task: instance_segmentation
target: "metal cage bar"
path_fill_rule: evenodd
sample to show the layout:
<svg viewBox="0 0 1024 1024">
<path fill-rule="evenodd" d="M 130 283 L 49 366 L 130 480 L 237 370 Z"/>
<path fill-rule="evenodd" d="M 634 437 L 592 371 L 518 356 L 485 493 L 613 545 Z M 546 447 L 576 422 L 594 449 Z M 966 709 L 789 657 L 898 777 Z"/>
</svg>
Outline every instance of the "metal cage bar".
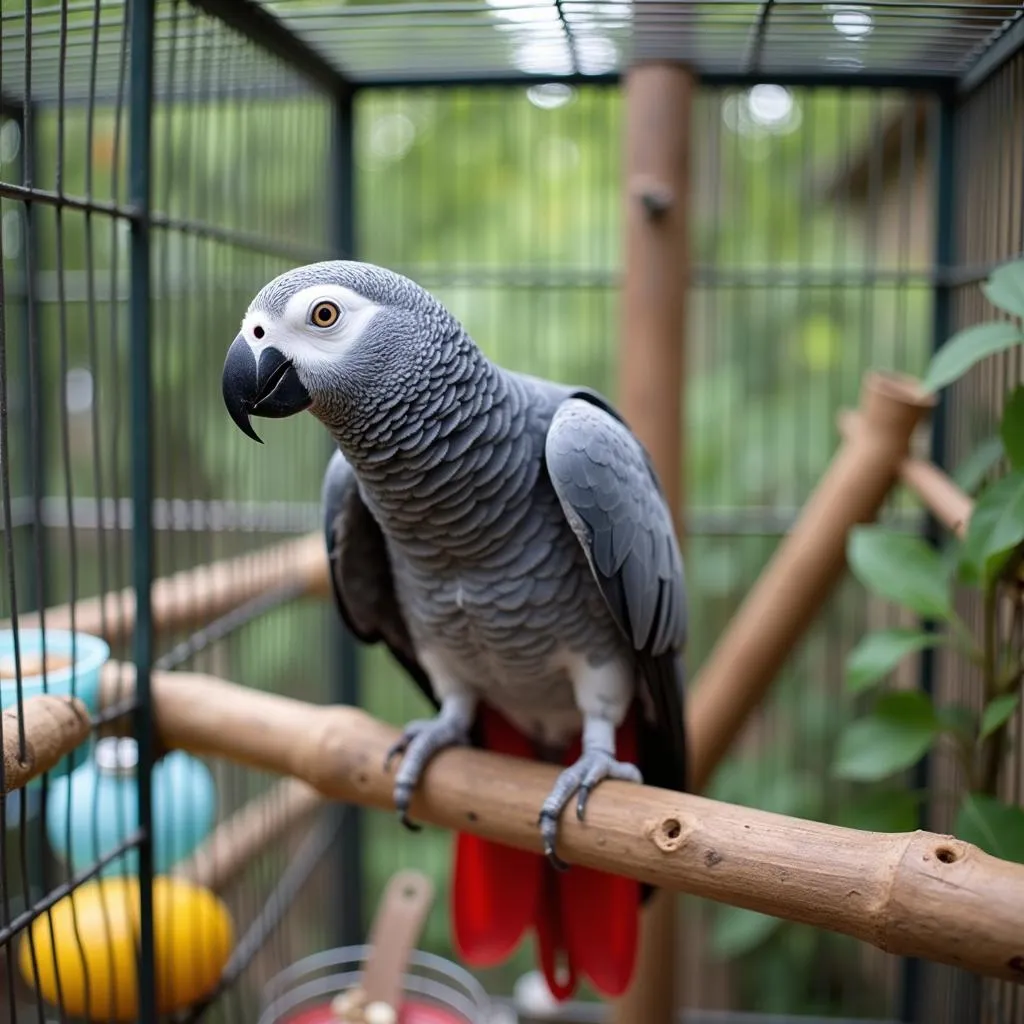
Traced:
<svg viewBox="0 0 1024 1024">
<path fill-rule="evenodd" d="M 139 1008 L 141 1021 L 157 1020 L 157 1004 L 153 891 L 150 883 L 154 876 L 152 782 L 154 761 L 154 735 L 150 675 L 153 658 L 153 635 L 151 585 L 154 575 L 152 515 L 153 461 L 152 370 L 150 337 L 151 319 L 151 267 L 152 237 L 149 217 L 152 188 L 153 52 L 155 0 L 132 0 L 130 33 L 129 100 L 129 199 L 134 209 L 130 234 L 131 280 L 129 303 L 129 326 L 132 432 L 131 472 L 133 500 L 132 557 L 136 612 L 133 640 L 137 703 L 134 729 L 138 742 L 138 817 L 140 837 L 138 849 L 140 885 Z"/>
<path fill-rule="evenodd" d="M 363 809 L 352 804 L 333 809 L 340 822 L 333 858 L 336 864 L 336 945 L 343 946 L 360 944 L 365 936 L 366 910 L 364 895 L 365 861 L 364 853 L 365 835 Z M 333 196 L 331 236 L 337 258 L 355 258 L 357 249 L 357 214 L 355 202 L 355 97 L 351 89 L 336 93 L 333 100 L 331 170 Z M 358 706 L 361 702 L 361 659 L 354 639 L 330 601 L 325 613 L 329 620 L 327 628 L 330 639 L 329 669 L 332 681 L 332 697 L 338 703 Z M 328 438 L 327 455 L 333 454 L 334 444 Z"/>
</svg>

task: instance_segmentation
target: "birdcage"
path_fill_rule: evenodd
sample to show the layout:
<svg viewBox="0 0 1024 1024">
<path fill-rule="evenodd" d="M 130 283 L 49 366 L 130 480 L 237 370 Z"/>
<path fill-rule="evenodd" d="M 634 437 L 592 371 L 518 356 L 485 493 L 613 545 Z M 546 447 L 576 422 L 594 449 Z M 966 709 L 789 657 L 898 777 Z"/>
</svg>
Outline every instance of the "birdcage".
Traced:
<svg viewBox="0 0 1024 1024">
<path fill-rule="evenodd" d="M 813 847 L 871 881 L 900 836 L 954 831 L 957 759 L 941 745 L 897 777 L 903 799 L 835 777 L 835 747 L 864 700 L 844 683 L 846 657 L 868 630 L 919 622 L 843 573 L 843 549 L 852 524 L 873 517 L 936 548 L 969 517 L 978 486 L 1007 466 L 989 439 L 1010 387 L 1023 379 L 1020 347 L 987 358 L 925 409 L 871 373 L 923 375 L 933 352 L 957 330 L 994 317 L 982 283 L 1024 248 L 1024 3 L 590 0 L 7 0 L 0 4 L 0 480 L 2 487 L 0 866 L 0 1022 L 70 1019 L 279 1021 L 281 982 L 362 956 L 372 911 L 396 870 L 416 866 L 439 890 L 413 960 L 520 1021 L 780 1021 L 784 1019 L 1021 1023 L 1020 961 L 966 937 L 990 909 L 1020 907 L 1021 878 L 1004 857 L 1000 899 L 974 905 L 929 946 L 857 909 L 859 880 L 839 899 L 812 888 L 820 872 L 778 873 L 752 898 L 716 847 L 700 848 L 647 912 L 638 976 L 626 997 L 607 1003 L 588 990 L 557 1006 L 537 978 L 529 942 L 501 966 L 464 973 L 448 923 L 452 825 L 437 809 L 458 790 L 458 773 L 437 771 L 433 818 L 412 836 L 355 767 L 318 761 L 319 723 L 341 722 L 335 741 L 388 735 L 374 720 L 326 715 L 319 705 L 348 705 L 393 726 L 425 714 L 426 706 L 383 650 L 358 644 L 338 619 L 325 570 L 319 488 L 332 445 L 312 416 L 262 423 L 263 448 L 233 429 L 219 390 L 224 354 L 253 295 L 281 270 L 323 259 L 353 257 L 405 273 L 438 297 L 502 366 L 597 388 L 618 404 L 656 462 L 683 538 L 690 603 L 689 674 L 698 784 L 738 829 L 774 811 L 797 838 L 809 822 L 863 829 L 876 845 Z M 977 668 L 924 643 L 891 674 L 886 686 L 973 707 Z M 1003 719 L 1009 746 L 998 784 L 1007 807 L 1020 806 L 1019 709 Z M 885 457 L 865 455 L 872 403 L 904 416 Z M 679 819 L 655 839 L 665 864 L 690 855 Z M 970 630 L 991 620 L 969 595 L 957 607 Z M 1020 599 L 1000 627 L 1019 649 Z M 601 850 L 571 847 L 593 865 Z"/>
</svg>

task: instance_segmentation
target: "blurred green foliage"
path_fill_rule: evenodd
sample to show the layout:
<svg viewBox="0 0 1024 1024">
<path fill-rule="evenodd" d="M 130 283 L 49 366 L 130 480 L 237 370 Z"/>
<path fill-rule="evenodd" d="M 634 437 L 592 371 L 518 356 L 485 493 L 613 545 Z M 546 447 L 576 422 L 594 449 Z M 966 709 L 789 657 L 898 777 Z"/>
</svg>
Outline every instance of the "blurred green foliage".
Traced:
<svg viewBox="0 0 1024 1024">
<path fill-rule="evenodd" d="M 963 538 L 952 536 L 942 552 L 915 538 L 873 525 L 859 526 L 850 536 L 846 554 L 853 573 L 868 590 L 921 616 L 920 628 L 868 633 L 847 659 L 847 687 L 860 693 L 878 686 L 910 655 L 926 648 L 946 648 L 967 667 L 968 692 L 961 695 L 964 703 L 936 703 L 931 695 L 914 689 L 878 695 L 869 713 L 848 724 L 840 738 L 832 771 L 840 778 L 859 782 L 897 779 L 945 740 L 952 750 L 958 768 L 954 834 L 1003 859 L 1024 862 L 1024 807 L 1001 799 L 1012 722 L 1019 708 L 1024 671 L 1021 632 L 1024 610 L 1012 597 L 1019 591 L 1019 571 L 1024 559 L 1024 385 L 1018 383 L 1004 393 L 996 434 L 981 443 L 984 460 L 969 459 L 1001 472 L 985 482 L 973 505 Z M 1024 261 L 1014 260 L 995 268 L 980 289 L 994 308 L 1011 318 L 977 323 L 960 330 L 937 349 L 923 377 L 923 387 L 934 393 L 968 376 L 978 367 L 993 370 L 993 358 L 1024 347 L 1019 321 L 1024 314 Z M 966 591 L 982 609 L 980 628 L 969 626 L 957 601 Z M 897 785 L 888 791 L 890 801 L 902 806 L 905 795 Z"/>
</svg>

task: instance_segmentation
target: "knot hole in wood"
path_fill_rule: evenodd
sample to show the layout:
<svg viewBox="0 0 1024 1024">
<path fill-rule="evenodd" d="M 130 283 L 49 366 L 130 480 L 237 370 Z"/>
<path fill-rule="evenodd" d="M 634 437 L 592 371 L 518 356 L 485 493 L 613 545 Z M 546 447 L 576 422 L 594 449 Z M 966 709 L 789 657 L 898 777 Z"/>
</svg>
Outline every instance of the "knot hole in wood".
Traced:
<svg viewBox="0 0 1024 1024">
<path fill-rule="evenodd" d="M 666 853 L 674 852 L 680 848 L 685 840 L 687 831 L 679 817 L 670 816 L 661 819 L 656 823 L 651 831 L 651 836 L 658 849 Z"/>
</svg>

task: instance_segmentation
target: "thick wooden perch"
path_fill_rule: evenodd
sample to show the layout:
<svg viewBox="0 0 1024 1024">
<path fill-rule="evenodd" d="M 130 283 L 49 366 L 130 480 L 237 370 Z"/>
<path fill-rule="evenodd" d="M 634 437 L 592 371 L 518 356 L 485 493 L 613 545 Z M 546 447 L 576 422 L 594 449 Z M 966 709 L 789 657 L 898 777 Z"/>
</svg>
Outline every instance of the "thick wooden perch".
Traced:
<svg viewBox="0 0 1024 1024">
<path fill-rule="evenodd" d="M 929 833 L 890 834 L 861 832 L 652 788 L 610 781 L 595 789 L 583 824 L 572 814 L 563 815 L 559 853 L 567 860 L 677 890 L 853 936 L 895 954 L 917 956 L 1020 983 L 1024 980 L 1024 866 L 995 859 L 961 840 Z M 383 769 L 384 755 L 398 731 L 354 708 L 317 706 L 246 688 L 206 675 L 153 673 L 153 705 L 159 735 L 166 746 L 229 759 L 301 779 L 329 798 L 391 810 L 393 775 Z M 463 748 L 443 752 L 431 763 L 413 800 L 412 817 L 444 827 L 471 832 L 520 848 L 540 851 L 536 814 L 558 772 L 553 766 Z"/>
<path fill-rule="evenodd" d="M 325 544 L 319 531 L 299 538 L 236 557 L 222 560 L 154 580 L 152 590 L 153 626 L 158 633 L 168 633 L 203 625 L 272 589 L 298 584 L 306 596 L 328 596 L 329 590 Z M 104 638 L 109 644 L 125 641 L 131 637 L 135 621 L 135 597 L 133 587 L 105 595 L 78 600 L 74 607 L 75 630 Z M 46 609 L 45 619 L 47 628 L 70 629 L 72 625 L 72 605 L 66 604 Z M 19 617 L 19 626 L 37 628 L 40 622 L 37 613 Z M 5 621 L 0 627 L 10 629 L 10 623 Z"/>
<path fill-rule="evenodd" d="M 3 712 L 2 730 L 3 742 L 3 769 L 2 792 L 5 794 L 21 788 L 38 776 L 50 770 L 88 738 L 90 729 L 90 716 L 86 705 L 79 698 L 51 695 L 38 695 L 27 699 L 23 702 L 23 724 L 25 740 L 24 758 L 21 757 L 18 709 L 10 708 Z"/>
</svg>

